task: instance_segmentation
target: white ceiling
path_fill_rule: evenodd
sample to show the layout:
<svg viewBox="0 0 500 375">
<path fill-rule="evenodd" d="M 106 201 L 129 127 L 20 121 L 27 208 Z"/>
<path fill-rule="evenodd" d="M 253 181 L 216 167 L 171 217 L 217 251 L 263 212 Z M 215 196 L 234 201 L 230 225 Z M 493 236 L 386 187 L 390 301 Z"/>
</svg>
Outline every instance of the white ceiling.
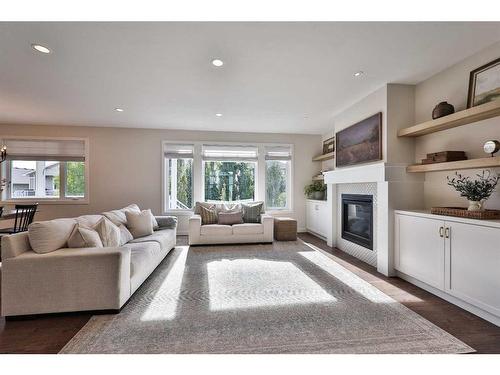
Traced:
<svg viewBox="0 0 500 375">
<path fill-rule="evenodd" d="M 500 23 L 217 23 L 0 23 L 0 123 L 72 125 L 288 133 L 323 133 L 330 130 L 333 115 L 386 83 L 417 83 L 451 65 L 500 40 Z M 47 55 L 37 53 L 30 47 L 31 43 L 40 43 L 54 51 Z M 218 56 L 225 62 L 223 68 L 215 68 L 209 61 Z M 354 78 L 353 73 L 359 70 L 366 72 L 362 78 Z M 125 108 L 121 114 L 113 110 L 117 107 Z M 224 117 L 214 117 L 219 111 Z"/>
</svg>

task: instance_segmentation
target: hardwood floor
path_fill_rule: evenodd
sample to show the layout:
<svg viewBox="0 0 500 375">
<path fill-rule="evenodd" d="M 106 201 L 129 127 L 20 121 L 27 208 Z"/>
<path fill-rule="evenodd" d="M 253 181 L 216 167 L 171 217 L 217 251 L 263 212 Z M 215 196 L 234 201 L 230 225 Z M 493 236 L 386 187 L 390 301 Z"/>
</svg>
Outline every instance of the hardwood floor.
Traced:
<svg viewBox="0 0 500 375">
<path fill-rule="evenodd" d="M 332 254 L 337 262 L 366 281 L 409 308 L 474 348 L 479 353 L 500 353 L 500 328 L 477 317 L 399 278 L 388 278 L 376 272 L 374 268 L 359 260 L 339 250 L 328 247 L 325 242 L 312 235 L 306 233 L 298 235 L 301 239 Z M 4 318 L 0 318 L 0 353 L 58 353 L 63 346 L 84 326 L 91 317 L 90 313 L 71 313 L 23 320 L 6 322 Z M 180 237 L 179 242 L 184 243 L 186 238 Z"/>
</svg>

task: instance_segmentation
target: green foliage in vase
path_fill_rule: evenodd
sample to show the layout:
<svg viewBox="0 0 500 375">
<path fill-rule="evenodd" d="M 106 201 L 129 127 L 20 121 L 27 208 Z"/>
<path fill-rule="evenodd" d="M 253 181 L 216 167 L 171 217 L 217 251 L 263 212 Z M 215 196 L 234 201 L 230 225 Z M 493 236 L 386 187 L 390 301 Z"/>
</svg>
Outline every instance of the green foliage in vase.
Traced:
<svg viewBox="0 0 500 375">
<path fill-rule="evenodd" d="M 314 182 L 310 184 L 305 186 L 304 191 L 305 195 L 309 197 L 312 193 L 317 192 L 322 192 L 326 191 L 327 187 L 325 184 L 320 181 L 314 181 Z"/>
<path fill-rule="evenodd" d="M 473 180 L 469 177 L 463 176 L 457 172 L 455 172 L 455 177 L 451 178 L 447 176 L 448 183 L 447 184 L 455 189 L 461 196 L 466 198 L 470 201 L 481 201 L 489 198 L 495 189 L 499 181 L 499 176 L 491 176 L 491 172 L 488 170 L 483 170 L 482 174 L 477 174 L 478 179 Z"/>
</svg>

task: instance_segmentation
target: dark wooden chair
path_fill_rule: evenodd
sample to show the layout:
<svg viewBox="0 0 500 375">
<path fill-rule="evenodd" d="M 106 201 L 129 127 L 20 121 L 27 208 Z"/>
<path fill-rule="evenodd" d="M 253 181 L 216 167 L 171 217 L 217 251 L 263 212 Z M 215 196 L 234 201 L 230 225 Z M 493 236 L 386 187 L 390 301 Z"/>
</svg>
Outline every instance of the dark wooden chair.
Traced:
<svg viewBox="0 0 500 375">
<path fill-rule="evenodd" d="M 0 229 L 0 235 L 11 234 L 27 231 L 28 227 L 33 221 L 35 214 L 37 210 L 38 203 L 30 205 L 25 205 L 19 204 L 14 206 L 16 211 L 15 216 L 14 227 L 10 228 Z"/>
</svg>

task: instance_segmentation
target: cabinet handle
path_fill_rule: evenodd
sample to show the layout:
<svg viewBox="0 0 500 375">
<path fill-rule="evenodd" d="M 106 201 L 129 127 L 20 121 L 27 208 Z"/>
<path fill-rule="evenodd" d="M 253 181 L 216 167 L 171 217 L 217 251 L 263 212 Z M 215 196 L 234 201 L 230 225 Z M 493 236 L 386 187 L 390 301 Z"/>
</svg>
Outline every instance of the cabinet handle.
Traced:
<svg viewBox="0 0 500 375">
<path fill-rule="evenodd" d="M 445 238 L 450 238 L 450 229 L 451 228 L 447 227 L 445 229 Z"/>
<path fill-rule="evenodd" d="M 439 228 L 439 233 L 440 237 L 443 237 L 443 232 L 444 228 L 442 227 Z"/>
</svg>

